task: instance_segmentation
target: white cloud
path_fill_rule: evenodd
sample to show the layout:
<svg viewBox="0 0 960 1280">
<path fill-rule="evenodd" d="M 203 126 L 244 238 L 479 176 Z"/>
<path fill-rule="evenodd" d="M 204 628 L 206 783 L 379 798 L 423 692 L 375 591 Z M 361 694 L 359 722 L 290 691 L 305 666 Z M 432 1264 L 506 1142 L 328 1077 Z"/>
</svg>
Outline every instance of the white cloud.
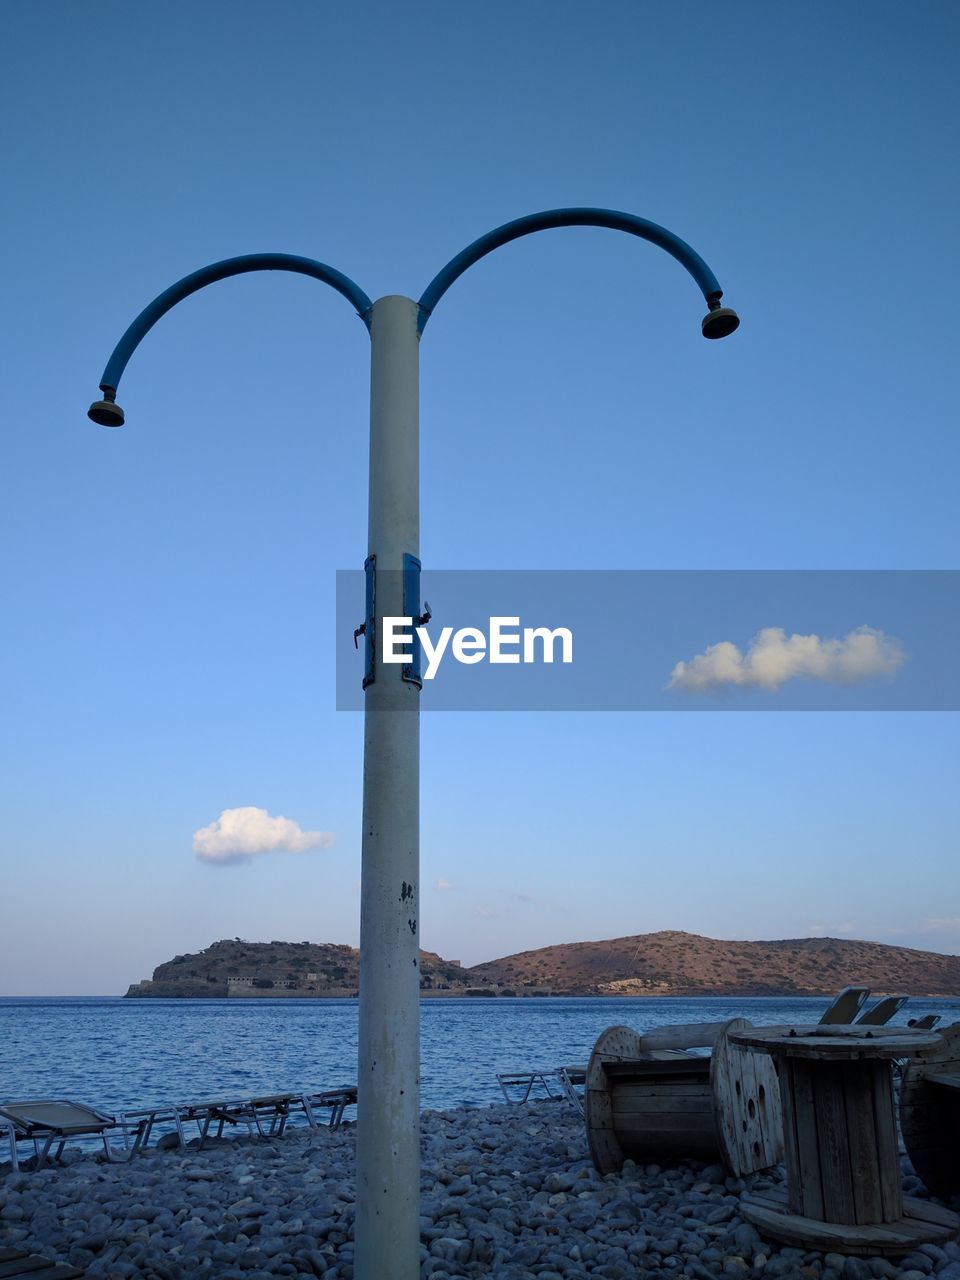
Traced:
<svg viewBox="0 0 960 1280">
<path fill-rule="evenodd" d="M 494 911 L 484 906 L 478 905 L 473 909 L 473 916 L 477 918 L 486 919 L 490 919 L 497 918 L 497 913 Z"/>
<path fill-rule="evenodd" d="M 762 628 L 752 639 L 745 654 L 731 641 L 719 641 L 687 662 L 680 661 L 674 666 L 668 688 L 690 691 L 705 691 L 735 686 L 775 691 L 787 681 L 803 677 L 831 682 L 848 684 L 883 675 L 892 675 L 902 666 L 906 656 L 899 643 L 879 629 L 863 626 L 838 639 L 822 639 L 816 635 L 787 634 L 781 627 Z"/>
<path fill-rule="evenodd" d="M 445 878 L 441 877 L 435 881 L 434 887 L 435 891 L 445 892 L 454 890 L 455 886 Z"/>
<path fill-rule="evenodd" d="M 926 932 L 936 932 L 945 930 L 950 931 L 960 928 L 960 917 L 933 917 L 925 920 L 921 927 Z"/>
<path fill-rule="evenodd" d="M 241 862 L 262 854 L 278 852 L 301 852 L 331 846 L 334 838 L 332 834 L 319 831 L 303 831 L 296 822 L 281 816 L 273 817 L 263 808 L 247 806 L 223 810 L 217 820 L 193 834 L 193 849 L 198 859 L 220 865 Z"/>
</svg>

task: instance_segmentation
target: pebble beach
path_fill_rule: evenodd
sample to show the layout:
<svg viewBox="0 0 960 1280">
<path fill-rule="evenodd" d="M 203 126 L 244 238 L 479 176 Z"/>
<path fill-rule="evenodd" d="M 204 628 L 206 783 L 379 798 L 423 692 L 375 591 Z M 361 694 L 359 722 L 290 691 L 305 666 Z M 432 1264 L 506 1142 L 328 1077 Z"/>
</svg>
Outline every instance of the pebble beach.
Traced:
<svg viewBox="0 0 960 1280">
<path fill-rule="evenodd" d="M 494 1280 L 628 1280 L 633 1277 L 795 1277 L 811 1280 L 923 1279 L 960 1280 L 960 1244 L 926 1245 L 900 1259 L 865 1259 L 779 1247 L 763 1240 L 739 1213 L 743 1190 L 777 1180 L 778 1174 L 732 1179 L 721 1166 L 687 1162 L 673 1166 L 627 1163 L 622 1173 L 600 1177 L 592 1167 L 581 1117 L 566 1102 L 546 1101 L 422 1113 L 421 1277 L 437 1280 L 484 1276 Z M 347 1124 L 338 1130 L 291 1128 L 279 1140 L 236 1138 L 208 1141 L 202 1150 L 150 1150 L 128 1163 L 111 1163 L 68 1148 L 64 1164 L 15 1174 L 0 1163 L 0 1244 L 56 1258 L 106 1280 L 174 1280 L 205 1276 L 231 1280 L 269 1280 L 280 1275 L 313 1280 L 351 1280 L 353 1269 L 355 1128 Z M 905 1164 L 907 1193 L 924 1195 L 922 1185 Z"/>
</svg>

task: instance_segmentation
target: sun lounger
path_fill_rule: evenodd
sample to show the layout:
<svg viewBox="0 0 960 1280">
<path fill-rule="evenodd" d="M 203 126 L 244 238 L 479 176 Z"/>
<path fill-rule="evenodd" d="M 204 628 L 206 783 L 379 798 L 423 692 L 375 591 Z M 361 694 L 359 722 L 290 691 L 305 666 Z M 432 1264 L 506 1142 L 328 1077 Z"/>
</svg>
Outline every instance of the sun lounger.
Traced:
<svg viewBox="0 0 960 1280">
<path fill-rule="evenodd" d="M 943 1015 L 929 1014 L 915 1019 L 909 1019 L 907 1025 L 918 1030 L 933 1030 L 940 1022 Z"/>
<path fill-rule="evenodd" d="M 856 1020 L 859 1025 L 882 1025 L 888 1023 L 893 1016 L 901 1009 L 908 999 L 906 995 L 885 996 Z"/>
<path fill-rule="evenodd" d="M 843 989 L 835 998 L 819 1019 L 820 1024 L 851 1024 L 855 1022 L 858 1014 L 869 995 L 869 988 L 849 986 Z"/>
<path fill-rule="evenodd" d="M 187 1146 L 191 1126 L 196 1126 L 196 1139 L 200 1149 L 210 1137 L 221 1138 L 227 1126 L 244 1124 L 251 1135 L 255 1133 L 262 1138 L 281 1137 L 291 1115 L 301 1110 L 310 1128 L 318 1128 L 315 1111 L 329 1109 L 329 1128 L 337 1128 L 343 1121 L 345 1109 L 357 1102 L 357 1086 L 345 1085 L 333 1089 L 306 1094 L 284 1093 L 246 1098 L 221 1098 L 185 1104 L 173 1104 L 137 1111 L 127 1111 L 121 1114 L 120 1122 L 127 1131 L 142 1128 L 141 1146 L 147 1145 L 155 1127 L 170 1126 L 174 1128 L 180 1146 Z"/>
<path fill-rule="evenodd" d="M 19 1168 L 17 1144 L 20 1140 L 33 1142 L 36 1169 L 43 1167 L 55 1142 L 57 1146 L 53 1159 L 60 1159 L 68 1138 L 85 1137 L 100 1137 L 108 1160 L 128 1159 L 139 1151 L 144 1142 L 145 1124 L 133 1125 L 133 1146 L 128 1146 L 128 1128 L 117 1118 L 80 1103 L 63 1098 L 6 1102 L 0 1108 L 0 1124 L 6 1128 L 9 1140 L 13 1171 Z M 110 1145 L 108 1134 L 118 1131 L 123 1136 L 125 1149 L 122 1154 Z"/>
<path fill-rule="evenodd" d="M 292 1112 L 302 1111 L 310 1128 L 318 1128 L 315 1111 L 319 1109 L 330 1109 L 328 1127 L 337 1128 L 342 1123 L 346 1107 L 357 1103 L 357 1086 L 347 1085 L 340 1087 L 311 1094 L 283 1093 L 236 1101 L 207 1104 L 207 1115 L 201 1120 L 201 1147 L 212 1125 L 217 1124 L 216 1137 L 222 1137 L 224 1126 L 245 1123 L 251 1136 L 255 1130 L 261 1138 L 281 1137 Z"/>
</svg>

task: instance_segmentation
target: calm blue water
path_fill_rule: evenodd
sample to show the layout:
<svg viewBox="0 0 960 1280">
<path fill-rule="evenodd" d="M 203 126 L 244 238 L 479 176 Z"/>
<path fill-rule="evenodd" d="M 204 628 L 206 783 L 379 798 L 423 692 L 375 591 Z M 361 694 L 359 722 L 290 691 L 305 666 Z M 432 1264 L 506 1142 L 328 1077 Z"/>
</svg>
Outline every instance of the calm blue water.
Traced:
<svg viewBox="0 0 960 1280">
<path fill-rule="evenodd" d="M 356 1081 L 357 1002 L 353 1000 L 161 1000 L 0 998 L 0 1100 L 49 1096 L 72 1097 L 112 1112 L 215 1096 L 317 1090 Z M 585 1062 L 600 1031 L 621 1023 L 642 1031 L 653 1026 L 744 1017 L 756 1023 L 816 1021 L 827 1001 L 817 998 L 712 999 L 532 998 L 518 999 L 432 999 L 421 1001 L 423 1107 L 483 1106 L 501 1100 L 496 1072 Z M 894 1023 L 929 1012 L 942 1014 L 944 1024 L 960 1021 L 960 999 L 916 999 L 909 1001 Z"/>
</svg>

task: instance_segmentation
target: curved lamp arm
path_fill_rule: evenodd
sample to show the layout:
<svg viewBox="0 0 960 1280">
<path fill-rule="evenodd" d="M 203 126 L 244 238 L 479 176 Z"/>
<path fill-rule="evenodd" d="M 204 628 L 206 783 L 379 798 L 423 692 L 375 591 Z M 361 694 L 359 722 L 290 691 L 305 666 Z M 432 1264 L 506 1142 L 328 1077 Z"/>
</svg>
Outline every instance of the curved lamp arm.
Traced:
<svg viewBox="0 0 960 1280">
<path fill-rule="evenodd" d="M 313 277 L 329 285 L 349 300 L 369 330 L 369 313 L 373 304 L 364 291 L 351 279 L 328 265 L 312 259 L 291 254 L 265 253 L 240 256 L 216 262 L 181 279 L 154 299 L 135 319 L 121 338 L 108 361 L 99 385 L 105 399 L 95 403 L 88 412 L 89 418 L 103 426 L 121 426 L 124 420 L 123 411 L 115 403 L 116 391 L 128 361 L 143 338 L 160 318 L 181 300 L 212 283 L 232 276 L 260 270 L 284 270 Z"/>
<path fill-rule="evenodd" d="M 703 323 L 704 337 L 724 337 L 738 326 L 739 321 L 732 309 L 720 307 L 721 287 L 706 262 L 682 239 L 658 224 L 628 213 L 598 208 L 564 208 L 528 215 L 505 224 L 475 241 L 449 262 L 432 280 L 419 300 L 418 328 L 421 333 L 439 300 L 447 290 L 470 266 L 495 249 L 522 236 L 554 227 L 575 226 L 598 226 L 626 232 L 656 244 L 680 262 L 688 271 L 701 289 L 710 311 Z"/>
</svg>

